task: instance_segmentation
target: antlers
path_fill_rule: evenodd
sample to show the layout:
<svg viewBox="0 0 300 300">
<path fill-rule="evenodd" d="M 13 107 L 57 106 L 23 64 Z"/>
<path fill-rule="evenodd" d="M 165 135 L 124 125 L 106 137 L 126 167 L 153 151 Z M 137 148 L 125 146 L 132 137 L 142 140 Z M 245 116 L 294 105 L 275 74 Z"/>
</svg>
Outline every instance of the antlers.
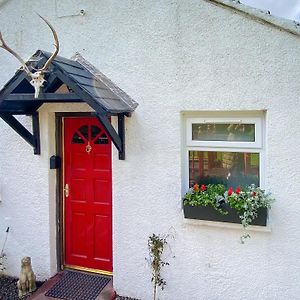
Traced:
<svg viewBox="0 0 300 300">
<path fill-rule="evenodd" d="M 51 29 L 54 39 L 55 52 L 51 55 L 42 68 L 37 69 L 34 73 L 31 72 L 26 64 L 22 58 L 14 51 L 9 47 L 8 47 L 3 38 L 1 32 L 0 33 L 0 47 L 6 50 L 19 60 L 19 61 L 22 65 L 25 72 L 31 77 L 31 81 L 30 82 L 32 86 L 33 86 L 35 90 L 35 94 L 34 97 L 38 99 L 39 95 L 40 89 L 45 81 L 44 76 L 45 71 L 47 70 L 51 63 L 56 57 L 59 51 L 59 44 L 58 37 L 56 32 L 50 23 L 44 18 L 38 14 L 38 15 L 48 26 Z"/>
<path fill-rule="evenodd" d="M 54 42 L 55 50 L 54 52 L 47 61 L 44 66 L 36 71 L 37 72 L 44 73 L 50 65 L 51 63 L 56 57 L 59 51 L 59 43 L 57 34 L 55 30 L 49 22 L 44 18 L 40 15 L 38 13 L 38 15 L 48 26 L 51 30 L 54 38 Z M 19 61 L 22 65 L 26 73 L 30 76 L 32 74 L 22 58 L 13 50 L 6 44 L 2 36 L 1 31 L 0 33 L 0 47 L 6 50 L 19 60 Z"/>
<path fill-rule="evenodd" d="M 56 57 L 59 51 L 59 42 L 57 34 L 55 30 L 49 22 L 44 18 L 40 15 L 38 14 L 39 17 L 48 25 L 52 32 L 54 40 L 54 44 L 55 48 L 56 48 L 54 52 L 50 57 L 42 68 L 37 71 L 44 72 L 48 68 L 51 63 Z"/>
<path fill-rule="evenodd" d="M 31 73 L 28 68 L 23 59 L 14 51 L 9 47 L 7 45 L 4 40 L 2 36 L 2 34 L 0 31 L 0 43 L 1 41 L 0 47 L 6 50 L 18 59 L 22 65 L 27 74 L 31 74 Z"/>
</svg>

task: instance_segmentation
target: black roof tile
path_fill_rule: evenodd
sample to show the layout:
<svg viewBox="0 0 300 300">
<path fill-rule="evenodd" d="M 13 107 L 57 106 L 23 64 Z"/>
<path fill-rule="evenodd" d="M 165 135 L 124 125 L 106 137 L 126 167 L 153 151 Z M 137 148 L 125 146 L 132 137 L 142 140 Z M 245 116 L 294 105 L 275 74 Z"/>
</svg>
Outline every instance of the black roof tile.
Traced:
<svg viewBox="0 0 300 300">
<path fill-rule="evenodd" d="M 77 88 L 81 90 L 80 96 L 86 103 L 89 98 L 89 104 L 94 108 L 98 106 L 106 112 L 114 114 L 125 113 L 132 113 L 138 105 L 133 99 L 117 86 L 102 73 L 88 62 L 77 52 L 71 60 L 63 57 L 57 56 L 50 67 L 50 69 L 56 69 L 60 72 L 65 75 L 69 82 Z M 19 70 L 16 73 L 0 92 L 0 112 L 9 109 L 9 107 L 13 107 L 13 101 L 3 101 L 5 98 L 5 89 L 20 76 L 23 72 Z M 28 60 L 27 64 L 35 67 L 42 60 L 46 60 L 50 57 L 51 53 L 39 50 Z M 25 103 L 19 104 L 18 109 L 23 109 L 25 113 L 35 107 L 34 103 L 36 99 Z"/>
</svg>

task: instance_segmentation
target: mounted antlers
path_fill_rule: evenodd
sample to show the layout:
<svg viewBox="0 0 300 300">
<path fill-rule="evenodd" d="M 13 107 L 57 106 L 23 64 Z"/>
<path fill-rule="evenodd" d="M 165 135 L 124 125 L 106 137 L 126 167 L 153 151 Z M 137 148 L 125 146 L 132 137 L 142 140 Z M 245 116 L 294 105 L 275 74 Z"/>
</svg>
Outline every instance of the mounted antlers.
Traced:
<svg viewBox="0 0 300 300">
<path fill-rule="evenodd" d="M 51 30 L 54 38 L 54 42 L 55 50 L 54 52 L 47 61 L 42 68 L 37 69 L 34 73 L 31 72 L 23 59 L 13 50 L 6 44 L 0 31 L 0 47 L 12 54 L 13 56 L 17 58 L 22 65 L 24 70 L 31 79 L 30 83 L 34 87 L 35 91 L 35 93 L 34 98 L 38 98 L 40 92 L 40 88 L 42 87 L 44 82 L 46 81 L 44 78 L 44 74 L 47 70 L 49 67 L 51 63 L 56 57 L 59 51 L 59 44 L 58 37 L 56 32 L 50 23 L 44 18 L 40 15 L 38 13 L 38 15 L 48 26 Z"/>
</svg>

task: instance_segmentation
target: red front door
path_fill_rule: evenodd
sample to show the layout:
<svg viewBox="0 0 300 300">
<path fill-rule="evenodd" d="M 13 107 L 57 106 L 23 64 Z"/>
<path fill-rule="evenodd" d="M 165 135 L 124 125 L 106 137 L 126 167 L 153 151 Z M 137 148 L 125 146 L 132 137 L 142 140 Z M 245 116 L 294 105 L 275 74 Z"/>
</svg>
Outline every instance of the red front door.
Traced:
<svg viewBox="0 0 300 300">
<path fill-rule="evenodd" d="M 111 142 L 100 123 L 96 118 L 84 117 L 86 118 L 64 118 L 64 212 L 65 260 L 65 265 L 70 266 L 100 270 L 108 272 L 112 272 L 112 178 L 111 155 Z"/>
</svg>

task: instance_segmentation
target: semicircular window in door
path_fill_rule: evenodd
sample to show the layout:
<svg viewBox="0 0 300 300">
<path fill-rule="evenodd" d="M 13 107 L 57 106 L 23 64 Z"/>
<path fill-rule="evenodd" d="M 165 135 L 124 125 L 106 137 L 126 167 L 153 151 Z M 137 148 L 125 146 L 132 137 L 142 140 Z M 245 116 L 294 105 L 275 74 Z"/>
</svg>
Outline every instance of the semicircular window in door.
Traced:
<svg viewBox="0 0 300 300">
<path fill-rule="evenodd" d="M 82 125 L 73 135 L 72 140 L 72 144 L 83 144 L 91 142 L 91 143 L 96 144 L 109 144 L 109 140 L 105 132 L 99 127 L 95 125 L 90 126 L 86 125 Z"/>
</svg>

